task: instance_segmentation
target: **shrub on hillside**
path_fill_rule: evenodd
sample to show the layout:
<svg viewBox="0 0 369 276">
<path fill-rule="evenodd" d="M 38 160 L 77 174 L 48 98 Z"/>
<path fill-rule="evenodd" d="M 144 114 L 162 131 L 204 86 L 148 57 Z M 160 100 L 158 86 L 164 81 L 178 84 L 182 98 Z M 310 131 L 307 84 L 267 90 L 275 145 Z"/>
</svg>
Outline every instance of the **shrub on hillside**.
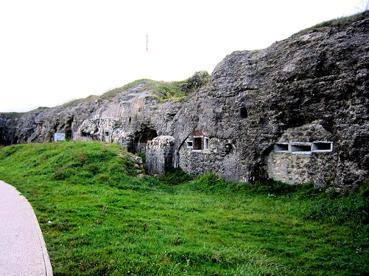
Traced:
<svg viewBox="0 0 369 276">
<path fill-rule="evenodd" d="M 211 77 L 208 72 L 204 71 L 200 71 L 198 72 L 197 72 L 192 76 L 186 80 L 180 85 L 181 90 L 187 93 L 193 92 L 194 91 L 198 89 L 204 85 L 209 82 Z"/>
</svg>

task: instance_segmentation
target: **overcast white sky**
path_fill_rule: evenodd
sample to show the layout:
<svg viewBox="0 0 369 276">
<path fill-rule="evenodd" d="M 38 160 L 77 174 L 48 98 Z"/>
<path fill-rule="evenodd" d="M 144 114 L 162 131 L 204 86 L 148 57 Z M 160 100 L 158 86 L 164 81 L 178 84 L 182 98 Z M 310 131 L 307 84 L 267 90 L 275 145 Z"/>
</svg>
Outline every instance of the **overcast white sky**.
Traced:
<svg viewBox="0 0 369 276">
<path fill-rule="evenodd" d="M 283 39 L 302 29 L 326 20 L 363 11 L 368 1 L 360 0 L 256 0 L 252 1 L 242 0 L 207 1 L 203 0 L 137 0 L 133 1 L 109 0 L 0 0 L 0 112 L 17 111 L 27 111 L 40 106 L 54 106 L 70 100 L 94 94 L 98 94 L 140 78 L 149 78 L 157 80 L 180 80 L 188 77 L 196 71 L 203 70 L 211 71 L 226 55 L 236 50 L 265 48 L 275 41 Z M 149 51 L 146 53 L 145 38 L 147 33 L 149 37 Z"/>
</svg>

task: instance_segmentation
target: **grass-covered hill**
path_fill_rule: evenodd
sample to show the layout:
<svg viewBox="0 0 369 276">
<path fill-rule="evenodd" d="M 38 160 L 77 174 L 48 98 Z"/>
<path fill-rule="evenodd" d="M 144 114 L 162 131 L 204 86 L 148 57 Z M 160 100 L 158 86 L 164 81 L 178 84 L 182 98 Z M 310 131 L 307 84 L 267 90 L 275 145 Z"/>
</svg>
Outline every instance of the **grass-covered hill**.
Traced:
<svg viewBox="0 0 369 276">
<path fill-rule="evenodd" d="M 161 178 L 147 177 L 136 177 L 138 168 L 131 156 L 117 145 L 96 143 L 69 142 L 59 143 L 19 145 L 0 148 L 0 178 L 17 187 L 32 203 L 44 234 L 55 275 L 289 275 L 363 275 L 369 272 L 368 207 L 368 189 L 364 186 L 361 190 L 345 195 L 328 194 L 308 187 L 287 186 L 280 183 L 260 183 L 251 185 L 225 182 L 211 174 L 193 179 L 178 171 Z"/>
</svg>

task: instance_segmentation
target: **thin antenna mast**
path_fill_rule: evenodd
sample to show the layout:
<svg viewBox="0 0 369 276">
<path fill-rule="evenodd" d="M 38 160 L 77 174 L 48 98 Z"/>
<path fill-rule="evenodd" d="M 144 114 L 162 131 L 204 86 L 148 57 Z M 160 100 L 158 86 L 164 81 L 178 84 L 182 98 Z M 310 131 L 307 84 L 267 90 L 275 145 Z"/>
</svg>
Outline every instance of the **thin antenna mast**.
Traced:
<svg viewBox="0 0 369 276">
<path fill-rule="evenodd" d="M 149 48 L 148 34 L 146 34 L 146 52 L 148 52 Z"/>
</svg>

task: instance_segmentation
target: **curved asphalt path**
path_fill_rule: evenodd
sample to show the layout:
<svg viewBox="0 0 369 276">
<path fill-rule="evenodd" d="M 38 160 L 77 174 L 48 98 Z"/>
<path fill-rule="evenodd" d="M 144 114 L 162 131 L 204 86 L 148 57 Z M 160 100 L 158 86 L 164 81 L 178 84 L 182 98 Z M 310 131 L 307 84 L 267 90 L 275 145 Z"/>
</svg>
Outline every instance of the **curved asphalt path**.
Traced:
<svg viewBox="0 0 369 276">
<path fill-rule="evenodd" d="M 0 276 L 33 276 L 39 275 L 52 276 L 52 269 L 42 233 L 31 205 L 14 187 L 4 182 L 0 181 Z"/>
</svg>

